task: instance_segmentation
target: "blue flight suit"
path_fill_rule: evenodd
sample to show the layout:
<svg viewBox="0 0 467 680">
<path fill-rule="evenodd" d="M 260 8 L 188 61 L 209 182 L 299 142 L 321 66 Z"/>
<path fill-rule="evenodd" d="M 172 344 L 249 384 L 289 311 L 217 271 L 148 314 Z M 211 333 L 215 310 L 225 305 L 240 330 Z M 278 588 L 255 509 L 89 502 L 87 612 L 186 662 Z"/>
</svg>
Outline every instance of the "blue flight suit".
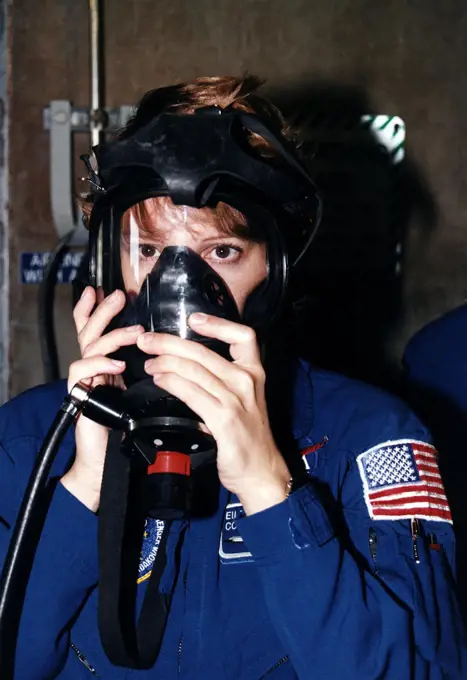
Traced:
<svg viewBox="0 0 467 680">
<path fill-rule="evenodd" d="M 467 414 L 467 305 L 462 305 L 424 327 L 409 341 L 404 353 L 404 364 L 412 380 L 438 393 Z"/>
<path fill-rule="evenodd" d="M 171 608 L 159 657 L 153 670 L 137 671 L 112 666 L 101 647 L 97 626 L 97 516 L 57 484 L 31 573 L 17 645 L 16 677 L 20 680 L 37 680 L 47 678 L 129 680 L 133 678 L 169 680 L 457 680 L 467 677 L 466 648 L 453 585 L 454 535 L 428 432 L 402 402 L 376 389 L 296 361 L 290 367 L 293 434 L 309 474 L 309 482 L 281 504 L 246 518 L 237 498 L 221 487 L 218 511 L 210 517 L 174 523 L 166 543 L 167 563 L 160 585 L 161 592 L 173 592 Z M 0 408 L 0 555 L 5 555 L 13 524 L 37 452 L 65 393 L 65 384 L 59 383 L 32 389 Z M 162 525 L 153 519 L 146 528 L 138 581 L 138 601 L 143 598 Z M 74 453 L 74 434 L 70 431 L 54 464 L 52 474 L 59 478 L 69 466 Z M 178 569 L 174 568 L 174 552 L 181 530 L 185 530 Z"/>
<path fill-rule="evenodd" d="M 465 493 L 465 480 L 467 473 L 467 458 L 464 452 L 467 435 L 467 305 L 464 304 L 425 326 L 410 340 L 405 350 L 403 362 L 406 371 L 408 392 L 407 397 L 412 405 L 428 425 L 440 452 L 440 466 L 449 496 L 457 533 L 457 570 L 459 574 L 459 584 L 458 593 L 464 620 L 467 621 L 467 582 L 462 577 L 467 568 L 467 497 Z"/>
</svg>

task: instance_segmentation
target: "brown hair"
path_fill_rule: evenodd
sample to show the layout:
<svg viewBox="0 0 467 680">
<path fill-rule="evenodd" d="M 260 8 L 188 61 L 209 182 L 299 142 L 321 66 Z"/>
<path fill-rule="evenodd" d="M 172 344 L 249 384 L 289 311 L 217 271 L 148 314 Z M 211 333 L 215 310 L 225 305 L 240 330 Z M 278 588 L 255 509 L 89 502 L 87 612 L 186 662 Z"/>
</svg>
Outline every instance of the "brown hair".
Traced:
<svg viewBox="0 0 467 680">
<path fill-rule="evenodd" d="M 249 113 L 257 114 L 287 139 L 293 139 L 292 130 L 286 123 L 280 111 L 267 99 L 255 93 L 264 82 L 254 75 L 247 75 L 243 77 L 225 76 L 197 78 L 191 82 L 154 89 L 144 95 L 131 119 L 116 135 L 115 139 L 125 139 L 132 136 L 137 131 L 162 112 L 177 112 L 190 115 L 200 108 L 208 106 L 217 106 L 222 109 L 229 107 Z M 229 234 L 242 232 L 247 233 L 247 223 L 245 217 L 238 211 L 226 204 L 221 203 L 215 208 L 202 208 L 224 233 Z M 266 139 L 255 133 L 250 132 L 248 140 L 252 148 L 263 157 L 274 159 L 275 151 Z M 144 202 L 130 209 L 138 224 L 147 229 L 151 222 L 149 213 Z M 86 221 L 89 216 L 92 206 L 91 197 L 79 200 Z M 170 200 L 166 197 L 152 199 L 157 206 L 165 207 Z"/>
</svg>

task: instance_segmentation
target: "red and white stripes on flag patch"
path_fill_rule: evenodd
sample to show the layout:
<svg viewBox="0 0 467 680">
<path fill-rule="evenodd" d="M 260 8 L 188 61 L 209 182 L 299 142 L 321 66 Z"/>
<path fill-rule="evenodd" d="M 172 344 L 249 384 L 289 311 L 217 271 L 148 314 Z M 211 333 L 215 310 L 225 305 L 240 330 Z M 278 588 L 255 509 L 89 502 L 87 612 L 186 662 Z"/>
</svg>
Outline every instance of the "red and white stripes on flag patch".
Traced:
<svg viewBox="0 0 467 680">
<path fill-rule="evenodd" d="M 409 519 L 416 518 L 452 522 L 451 514 L 438 466 L 436 449 L 430 444 L 413 440 L 404 439 L 380 444 L 359 455 L 357 460 L 363 484 L 365 500 L 370 515 L 374 520 Z"/>
</svg>

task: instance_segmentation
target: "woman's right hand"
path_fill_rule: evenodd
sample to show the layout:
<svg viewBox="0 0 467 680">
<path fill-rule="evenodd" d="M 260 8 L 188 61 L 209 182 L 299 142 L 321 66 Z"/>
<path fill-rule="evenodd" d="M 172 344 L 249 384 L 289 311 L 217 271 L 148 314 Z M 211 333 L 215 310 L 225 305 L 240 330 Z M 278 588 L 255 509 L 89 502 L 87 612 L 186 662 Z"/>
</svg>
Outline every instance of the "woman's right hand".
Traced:
<svg viewBox="0 0 467 680">
<path fill-rule="evenodd" d="M 96 303 L 96 293 L 92 287 L 86 287 L 73 313 L 82 358 L 70 365 L 68 380 L 68 391 L 78 382 L 82 382 L 93 387 L 100 384 L 115 384 L 123 386 L 122 375 L 126 363 L 107 357 L 121 347 L 135 344 L 138 336 L 144 333 L 142 325 L 117 329 L 102 335 L 110 322 L 125 306 L 125 294 L 118 290 L 106 298 L 93 310 Z M 109 430 L 80 415 L 76 424 L 76 456 L 73 465 L 61 480 L 66 489 L 91 510 L 97 511 L 99 504 L 103 470 Z"/>
</svg>

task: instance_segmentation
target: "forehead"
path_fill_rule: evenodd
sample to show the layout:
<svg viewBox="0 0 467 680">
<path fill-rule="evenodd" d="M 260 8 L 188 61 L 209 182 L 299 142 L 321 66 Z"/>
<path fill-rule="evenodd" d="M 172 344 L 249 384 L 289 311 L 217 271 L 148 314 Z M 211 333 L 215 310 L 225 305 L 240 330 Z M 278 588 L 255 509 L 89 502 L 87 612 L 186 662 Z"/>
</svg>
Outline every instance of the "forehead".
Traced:
<svg viewBox="0 0 467 680">
<path fill-rule="evenodd" d="M 215 208 L 203 208 L 199 209 L 187 206 L 174 205 L 169 197 L 158 197 L 148 199 L 130 209 L 125 216 L 125 227 L 136 227 L 141 231 L 148 233 L 156 233 L 160 235 L 167 235 L 173 231 L 183 229 L 188 231 L 194 236 L 211 234 L 216 235 L 220 234 L 225 235 L 236 233 L 245 232 L 247 225 L 245 216 L 234 208 L 226 204 L 220 204 Z"/>
</svg>

